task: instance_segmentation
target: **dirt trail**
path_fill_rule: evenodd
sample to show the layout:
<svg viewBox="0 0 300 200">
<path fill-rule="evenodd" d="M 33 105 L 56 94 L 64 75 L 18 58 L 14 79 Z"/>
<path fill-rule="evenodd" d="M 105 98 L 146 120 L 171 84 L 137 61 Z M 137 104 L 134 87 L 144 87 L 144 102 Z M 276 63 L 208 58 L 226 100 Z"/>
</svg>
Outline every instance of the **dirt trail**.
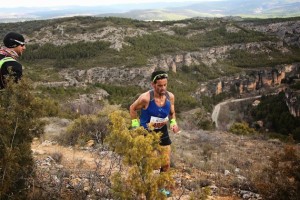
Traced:
<svg viewBox="0 0 300 200">
<path fill-rule="evenodd" d="M 82 150 L 74 148 L 61 146 L 57 144 L 53 144 L 47 140 L 43 142 L 38 141 L 40 140 L 35 140 L 32 144 L 32 150 L 34 155 L 36 159 L 46 157 L 48 156 L 55 157 L 52 155 L 56 154 L 60 154 L 62 155 L 60 164 L 70 169 L 75 169 L 79 167 L 82 169 L 94 169 L 96 166 L 95 162 L 96 158 L 95 154 L 86 150 Z"/>
<path fill-rule="evenodd" d="M 85 169 L 91 169 L 96 167 L 95 163 L 96 157 L 95 153 L 91 152 L 87 150 L 83 150 L 75 147 L 68 147 L 59 145 L 54 141 L 60 134 L 64 134 L 65 131 L 70 122 L 66 119 L 52 118 L 47 118 L 46 121 L 48 121 L 48 125 L 45 126 L 45 132 L 40 139 L 35 138 L 31 146 L 34 155 L 36 159 L 43 158 L 48 156 L 52 156 L 55 154 L 60 154 L 62 155 L 60 164 L 66 167 L 71 169 L 75 169 L 79 167 Z"/>
</svg>

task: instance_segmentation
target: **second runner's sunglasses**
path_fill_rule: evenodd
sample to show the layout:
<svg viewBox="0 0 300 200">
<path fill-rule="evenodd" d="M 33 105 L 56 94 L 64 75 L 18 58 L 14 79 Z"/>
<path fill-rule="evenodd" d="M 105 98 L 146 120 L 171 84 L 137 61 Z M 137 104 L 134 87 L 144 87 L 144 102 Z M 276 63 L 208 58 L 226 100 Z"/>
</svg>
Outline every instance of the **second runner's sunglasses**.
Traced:
<svg viewBox="0 0 300 200">
<path fill-rule="evenodd" d="M 18 40 L 14 39 L 9 39 L 16 42 L 21 46 L 23 46 L 21 47 L 25 46 L 25 42 L 22 42 Z"/>
<path fill-rule="evenodd" d="M 152 81 L 153 82 L 155 82 L 155 80 L 164 78 L 168 78 L 168 74 L 164 74 L 166 73 L 162 74 L 159 74 L 154 77 Z"/>
</svg>

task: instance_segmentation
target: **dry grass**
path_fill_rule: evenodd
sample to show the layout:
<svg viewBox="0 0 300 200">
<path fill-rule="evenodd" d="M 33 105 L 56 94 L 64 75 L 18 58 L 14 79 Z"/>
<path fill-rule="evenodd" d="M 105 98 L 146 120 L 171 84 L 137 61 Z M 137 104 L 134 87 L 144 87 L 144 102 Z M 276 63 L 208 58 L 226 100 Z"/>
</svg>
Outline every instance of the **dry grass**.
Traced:
<svg viewBox="0 0 300 200">
<path fill-rule="evenodd" d="M 185 177 L 185 182 L 192 182 L 194 183 L 189 185 L 191 191 L 196 189 L 200 186 L 211 185 L 215 185 L 218 189 L 218 195 L 233 195 L 234 191 L 243 190 L 257 192 L 253 181 L 263 172 L 261 171 L 270 165 L 269 159 L 276 151 L 283 151 L 284 147 L 284 144 L 276 140 L 264 140 L 243 136 L 239 136 L 224 132 L 209 132 L 200 130 L 198 131 L 184 131 L 179 135 L 172 135 L 173 143 L 173 160 L 175 169 L 181 170 L 190 175 Z"/>
<path fill-rule="evenodd" d="M 261 175 L 264 168 L 271 166 L 270 158 L 277 152 L 283 152 L 285 144 L 277 140 L 268 140 L 255 137 L 233 135 L 227 132 L 195 130 L 188 131 L 183 129 L 180 134 L 171 134 L 172 143 L 172 170 L 174 170 L 174 177 L 176 184 L 172 190 L 173 194 L 173 199 L 223 199 L 227 200 L 232 199 L 241 199 L 239 191 L 244 190 L 257 193 L 255 186 L 255 182 Z M 96 199 L 102 196 L 111 197 L 109 193 L 109 177 L 114 170 L 123 170 L 120 166 L 120 160 L 107 151 L 91 149 L 85 150 L 73 148 L 63 147 L 56 144 L 46 145 L 42 145 L 41 141 L 36 140 L 32 145 L 33 152 L 38 152 L 35 156 L 35 160 L 43 160 L 49 155 L 54 157 L 57 155 L 59 162 L 55 163 L 63 166 L 60 169 L 54 168 L 48 174 L 53 180 L 53 175 L 58 174 L 63 174 L 57 178 L 60 178 L 60 188 L 66 188 L 66 180 L 72 180 L 73 189 L 49 190 L 48 192 L 64 193 L 69 192 L 68 199 L 72 199 L 74 195 L 80 199 L 84 199 L 88 195 L 92 196 Z M 295 146 L 299 155 L 300 150 L 299 146 Z M 48 188 L 53 187 L 48 182 Z M 45 175 L 44 169 L 40 169 L 43 173 Z"/>
</svg>

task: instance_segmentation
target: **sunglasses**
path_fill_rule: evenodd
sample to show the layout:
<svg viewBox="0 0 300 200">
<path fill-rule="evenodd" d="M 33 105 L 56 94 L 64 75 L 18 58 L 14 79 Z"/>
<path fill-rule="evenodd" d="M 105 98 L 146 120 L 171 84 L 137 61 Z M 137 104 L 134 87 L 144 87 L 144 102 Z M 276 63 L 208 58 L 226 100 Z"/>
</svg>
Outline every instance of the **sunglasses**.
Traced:
<svg viewBox="0 0 300 200">
<path fill-rule="evenodd" d="M 23 47 L 24 45 L 25 47 L 25 42 L 21 42 L 21 41 L 14 39 L 10 39 L 13 41 L 17 42 L 19 45 Z"/>
<path fill-rule="evenodd" d="M 168 78 L 168 74 L 160 74 L 156 75 L 153 79 L 152 82 L 154 82 L 159 79 Z"/>
</svg>

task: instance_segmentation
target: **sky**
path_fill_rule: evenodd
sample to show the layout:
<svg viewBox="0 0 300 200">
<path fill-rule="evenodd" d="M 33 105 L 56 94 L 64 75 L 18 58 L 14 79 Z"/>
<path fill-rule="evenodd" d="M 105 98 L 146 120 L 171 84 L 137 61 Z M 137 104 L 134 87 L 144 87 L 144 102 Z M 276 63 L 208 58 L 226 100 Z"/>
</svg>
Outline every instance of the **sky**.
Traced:
<svg viewBox="0 0 300 200">
<path fill-rule="evenodd" d="M 165 2 L 183 2 L 190 1 L 194 2 L 209 1 L 217 1 L 215 0 L 14 0 L 10 2 L 12 3 L 1 3 L 0 7 L 3 8 L 25 7 L 52 7 L 65 6 L 72 5 L 87 6 L 108 5 L 116 4 L 133 3 L 144 3 Z M 11 1 L 6 1 L 9 2 Z"/>
</svg>

